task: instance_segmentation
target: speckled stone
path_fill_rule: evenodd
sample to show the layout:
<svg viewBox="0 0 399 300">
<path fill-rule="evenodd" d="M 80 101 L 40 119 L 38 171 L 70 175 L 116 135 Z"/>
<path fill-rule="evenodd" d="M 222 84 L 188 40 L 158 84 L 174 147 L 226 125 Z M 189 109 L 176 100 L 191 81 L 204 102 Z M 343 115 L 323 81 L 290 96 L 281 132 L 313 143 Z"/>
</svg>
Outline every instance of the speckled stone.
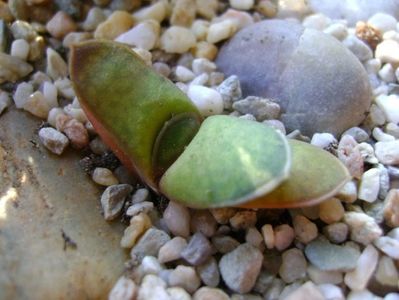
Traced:
<svg viewBox="0 0 399 300">
<path fill-rule="evenodd" d="M 216 62 L 221 71 L 227 76 L 235 74 L 240 78 L 243 94 L 277 99 L 283 112 L 281 118 L 288 130 L 300 129 L 303 134 L 310 135 L 316 132 L 329 132 L 337 135 L 351 127 L 357 126 L 365 117 L 365 112 L 369 109 L 371 102 L 371 92 L 367 74 L 357 58 L 351 53 L 335 38 L 312 29 L 306 29 L 292 22 L 278 20 L 260 22 L 247 27 L 235 35 L 220 51 Z"/>
</svg>

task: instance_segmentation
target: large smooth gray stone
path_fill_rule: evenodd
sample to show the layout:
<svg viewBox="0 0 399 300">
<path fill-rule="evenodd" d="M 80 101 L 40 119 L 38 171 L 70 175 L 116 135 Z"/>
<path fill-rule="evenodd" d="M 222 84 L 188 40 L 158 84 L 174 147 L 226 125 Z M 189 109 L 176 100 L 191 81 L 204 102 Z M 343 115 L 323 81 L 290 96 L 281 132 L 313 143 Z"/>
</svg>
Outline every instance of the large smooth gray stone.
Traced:
<svg viewBox="0 0 399 300">
<path fill-rule="evenodd" d="M 371 90 L 365 69 L 354 55 L 333 37 L 318 31 L 304 28 L 296 23 L 280 20 L 259 22 L 240 31 L 228 42 L 223 46 L 216 60 L 218 66 L 227 76 L 235 74 L 239 77 L 244 95 L 253 95 L 271 98 L 277 101 L 283 110 L 281 118 L 288 130 L 300 129 L 303 134 L 310 135 L 316 132 L 329 132 L 338 135 L 349 128 L 358 125 L 363 120 L 371 102 Z"/>
<path fill-rule="evenodd" d="M 106 222 L 101 215 L 101 209 L 99 199 L 99 190 L 81 170 L 78 165 L 79 155 L 74 151 L 68 151 L 59 158 L 51 154 L 40 145 L 36 131 L 41 122 L 25 113 L 13 110 L 0 116 L 0 299 L 106 299 L 111 288 L 123 271 L 123 265 L 127 258 L 126 252 L 121 249 L 119 242 L 123 232 L 123 226 L 118 222 L 111 224 Z M 76 244 L 76 249 L 71 242 L 65 249 L 62 231 Z"/>
</svg>

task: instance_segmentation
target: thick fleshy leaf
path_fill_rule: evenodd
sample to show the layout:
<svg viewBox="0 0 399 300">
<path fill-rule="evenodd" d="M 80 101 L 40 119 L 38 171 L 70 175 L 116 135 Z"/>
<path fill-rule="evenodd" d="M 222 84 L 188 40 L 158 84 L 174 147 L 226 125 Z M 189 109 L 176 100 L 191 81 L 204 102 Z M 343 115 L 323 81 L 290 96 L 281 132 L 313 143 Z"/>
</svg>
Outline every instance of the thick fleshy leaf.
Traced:
<svg viewBox="0 0 399 300">
<path fill-rule="evenodd" d="M 195 135 L 199 131 L 200 121 L 196 114 L 188 113 L 178 115 L 167 121 L 158 136 L 155 143 L 153 153 L 153 167 L 155 178 L 159 179 L 164 173 L 178 158 Z"/>
<path fill-rule="evenodd" d="M 243 203 L 269 192 L 278 186 L 289 174 L 291 157 L 287 140 L 283 135 L 266 125 L 229 116 L 211 116 L 204 121 L 199 131 L 183 153 L 165 173 L 161 179 L 160 184 L 161 192 L 166 195 L 169 199 L 183 203 L 190 207 L 203 208 L 236 205 Z"/>
<path fill-rule="evenodd" d="M 128 47 L 115 42 L 105 41 L 87 41 L 72 47 L 70 62 L 70 73 L 74 88 L 82 107 L 99 134 L 114 151 L 124 164 L 133 169 L 152 189 L 157 190 L 157 184 L 152 166 L 153 158 L 153 148 L 158 135 L 167 121 L 180 114 L 189 113 L 199 116 L 197 109 L 187 97 L 169 80 L 159 75 L 149 67 Z M 195 134 L 190 127 L 189 132 Z"/>
<path fill-rule="evenodd" d="M 316 204 L 331 197 L 337 193 L 340 188 L 350 179 L 350 175 L 346 167 L 334 156 L 326 151 L 306 143 L 290 139 L 289 143 L 291 147 L 292 155 L 292 165 L 290 177 L 274 190 L 270 193 L 260 197 L 253 201 L 248 202 L 239 206 L 250 208 L 279 208 L 302 207 Z"/>
</svg>

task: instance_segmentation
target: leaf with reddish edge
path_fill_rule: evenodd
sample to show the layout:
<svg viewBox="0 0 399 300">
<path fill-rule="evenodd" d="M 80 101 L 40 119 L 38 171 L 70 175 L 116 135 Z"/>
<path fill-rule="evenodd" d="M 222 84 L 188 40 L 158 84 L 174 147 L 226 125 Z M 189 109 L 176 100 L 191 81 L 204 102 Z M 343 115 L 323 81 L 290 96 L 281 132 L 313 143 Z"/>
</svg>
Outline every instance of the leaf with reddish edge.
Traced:
<svg viewBox="0 0 399 300">
<path fill-rule="evenodd" d="M 290 175 L 291 157 L 288 142 L 284 135 L 270 127 L 260 123 L 229 116 L 218 115 L 209 117 L 205 120 L 197 134 L 179 157 L 164 174 L 160 181 L 160 190 L 171 200 L 177 201 L 189 207 L 200 208 L 218 207 L 236 205 L 247 202 L 273 190 Z"/>
<path fill-rule="evenodd" d="M 158 74 L 144 63 L 130 48 L 119 43 L 108 41 L 87 41 L 72 46 L 70 61 L 70 74 L 75 91 L 81 105 L 97 132 L 111 148 L 124 164 L 132 170 L 148 185 L 154 190 L 158 191 L 153 165 L 153 154 L 155 142 L 165 123 L 178 115 L 187 113 L 197 116 L 199 128 L 201 117 L 195 105 L 172 82 Z M 189 132 L 196 133 L 189 128 Z"/>
<path fill-rule="evenodd" d="M 334 156 L 326 151 L 309 144 L 295 140 L 289 140 L 292 153 L 292 168 L 289 178 L 285 181 L 273 191 L 254 200 L 240 205 L 240 207 L 247 208 L 288 208 L 309 206 L 317 204 L 334 196 L 351 177 L 346 167 Z"/>
</svg>

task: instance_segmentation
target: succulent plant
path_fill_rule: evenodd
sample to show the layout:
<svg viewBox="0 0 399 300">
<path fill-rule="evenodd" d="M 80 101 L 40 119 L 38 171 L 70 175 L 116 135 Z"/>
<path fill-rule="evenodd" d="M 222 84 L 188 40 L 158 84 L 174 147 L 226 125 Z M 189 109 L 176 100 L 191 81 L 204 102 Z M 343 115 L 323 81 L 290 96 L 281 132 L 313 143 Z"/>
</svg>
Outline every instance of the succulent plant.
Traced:
<svg viewBox="0 0 399 300">
<path fill-rule="evenodd" d="M 334 195 L 349 179 L 349 173 L 339 160 L 326 151 L 305 143 L 287 139 L 281 133 L 266 125 L 225 115 L 211 116 L 204 120 L 190 99 L 171 82 L 151 69 L 128 47 L 115 42 L 103 41 L 88 41 L 75 45 L 72 49 L 70 61 L 70 72 L 75 91 L 82 107 L 98 133 L 125 165 L 138 175 L 142 180 L 156 192 L 190 207 L 201 208 L 229 206 L 268 208 L 298 207 L 317 203 Z"/>
</svg>

